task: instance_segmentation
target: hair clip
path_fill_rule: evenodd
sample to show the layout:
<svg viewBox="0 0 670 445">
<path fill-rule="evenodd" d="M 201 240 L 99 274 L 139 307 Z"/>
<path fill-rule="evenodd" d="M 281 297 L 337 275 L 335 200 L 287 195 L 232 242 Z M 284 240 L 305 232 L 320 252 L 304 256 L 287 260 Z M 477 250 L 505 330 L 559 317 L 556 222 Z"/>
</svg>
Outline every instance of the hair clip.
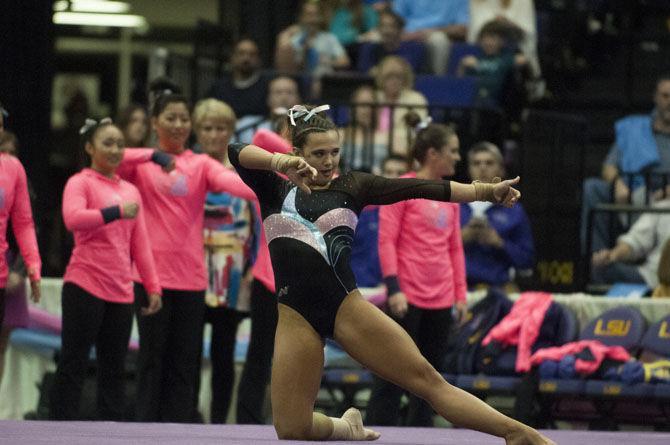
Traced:
<svg viewBox="0 0 670 445">
<path fill-rule="evenodd" d="M 421 120 L 415 127 L 415 131 L 419 131 L 425 129 L 431 124 L 433 120 L 431 116 L 427 116 L 426 118 Z"/>
<path fill-rule="evenodd" d="M 106 124 L 110 124 L 112 123 L 112 119 L 110 117 L 106 117 L 102 119 L 99 122 L 95 120 L 90 118 L 86 118 L 84 125 L 80 128 L 79 133 L 80 135 L 84 135 L 86 133 L 92 128 L 101 125 Z"/>
<path fill-rule="evenodd" d="M 316 107 L 309 111 L 304 105 L 296 105 L 292 107 L 288 110 L 288 114 L 290 119 L 291 125 L 296 126 L 295 119 L 299 118 L 305 115 L 303 121 L 307 122 L 314 116 L 318 113 L 329 110 L 330 108 L 329 104 L 326 104 Z"/>
</svg>

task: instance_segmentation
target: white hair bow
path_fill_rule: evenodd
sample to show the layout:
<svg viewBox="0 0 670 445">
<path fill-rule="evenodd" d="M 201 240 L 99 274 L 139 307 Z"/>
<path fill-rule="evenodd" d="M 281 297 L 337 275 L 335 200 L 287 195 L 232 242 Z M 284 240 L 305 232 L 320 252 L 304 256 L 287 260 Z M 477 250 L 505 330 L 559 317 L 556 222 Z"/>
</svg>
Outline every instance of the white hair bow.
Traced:
<svg viewBox="0 0 670 445">
<path fill-rule="evenodd" d="M 305 116 L 303 119 L 307 123 L 312 117 L 318 113 L 329 110 L 330 108 L 329 104 L 324 104 L 309 110 L 303 105 L 296 105 L 292 107 L 288 110 L 288 114 L 290 118 L 291 125 L 296 126 L 295 119 Z"/>
<path fill-rule="evenodd" d="M 431 124 L 433 120 L 431 116 L 427 116 L 426 118 L 421 120 L 415 127 L 415 131 L 417 131 L 417 132 L 426 128 Z"/>
<path fill-rule="evenodd" d="M 81 135 L 85 134 L 87 132 L 92 128 L 96 126 L 106 124 L 111 124 L 113 120 L 109 117 L 107 117 L 102 119 L 99 122 L 95 120 L 90 118 L 86 118 L 84 125 L 80 128 L 79 133 Z"/>
<path fill-rule="evenodd" d="M 5 118 L 9 117 L 9 113 L 8 112 L 4 107 L 0 106 L 0 115 L 1 113 L 4 117 Z"/>
</svg>

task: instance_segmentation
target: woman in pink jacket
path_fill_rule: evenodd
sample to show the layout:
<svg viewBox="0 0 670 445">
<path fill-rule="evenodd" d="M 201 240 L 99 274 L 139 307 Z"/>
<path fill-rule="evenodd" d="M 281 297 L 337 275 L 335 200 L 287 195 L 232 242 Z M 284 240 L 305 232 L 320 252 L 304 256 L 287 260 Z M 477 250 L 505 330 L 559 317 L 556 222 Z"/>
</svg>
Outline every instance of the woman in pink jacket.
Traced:
<svg viewBox="0 0 670 445">
<path fill-rule="evenodd" d="M 464 258 L 460 229 L 459 205 L 455 203 L 416 199 L 381 207 L 379 219 L 379 254 L 383 276 L 387 287 L 389 314 L 408 332 L 431 365 L 438 368 L 445 351 L 452 320 L 452 308 L 456 307 L 460 315 L 465 311 L 466 285 Z M 411 127 L 419 126 L 412 149 L 412 155 L 420 164 L 420 170 L 406 174 L 402 177 L 437 180 L 455 174 L 455 165 L 460 159 L 458 138 L 453 129 L 445 125 L 421 123 L 419 117 L 410 113 L 406 118 Z M 367 422 L 374 425 L 397 425 L 402 388 L 376 377 L 368 407 Z M 433 408 L 415 396 L 411 396 L 407 424 L 411 426 L 432 426 Z"/>
<path fill-rule="evenodd" d="M 137 393 L 136 418 L 140 421 L 189 422 L 193 420 L 193 404 L 202 348 L 202 329 L 205 311 L 205 293 L 208 283 L 208 275 L 205 263 L 203 228 L 205 198 L 208 192 L 224 192 L 249 200 L 257 198 L 235 172 L 227 168 L 206 154 L 196 154 L 185 146 L 192 127 L 188 102 L 184 96 L 168 92 L 158 96 L 154 104 L 151 121 L 158 140 L 158 151 L 154 159 L 165 164 L 160 158 L 173 159 L 174 168 L 168 173 L 155 163 L 139 162 L 148 150 L 127 150 L 119 173 L 138 188 L 145 204 L 149 240 L 163 292 L 163 310 L 151 317 L 139 317 L 140 350 L 138 368 L 138 386 L 143 390 Z M 135 274 L 135 295 L 138 311 L 145 303 L 148 289 L 140 285 Z"/>
<path fill-rule="evenodd" d="M 8 246 L 6 238 L 7 228 L 10 220 L 18 244 L 20 252 L 24 259 L 31 284 L 33 300 L 38 301 L 40 296 L 40 279 L 41 261 L 38 249 L 28 190 L 26 173 L 21 163 L 17 158 L 6 153 L 0 153 L 0 329 L 4 318 L 5 290 L 8 274 L 8 268 L 6 257 Z M 6 112 L 0 103 L 0 134 L 4 133 L 4 120 Z"/>
<path fill-rule="evenodd" d="M 149 294 L 149 306 L 143 310 L 143 315 L 151 315 L 161 308 L 160 288 L 153 259 L 149 245 L 141 196 L 135 186 L 119 178 L 115 171 L 123 159 L 124 143 L 122 131 L 108 120 L 103 119 L 100 123 L 89 120 L 80 132 L 85 140 L 85 150 L 91 158 L 90 168 L 86 168 L 69 179 L 64 189 L 62 213 L 65 225 L 74 235 L 75 245 L 63 279 L 62 302 L 62 347 L 50 400 L 50 417 L 55 420 L 69 420 L 77 418 L 80 399 L 91 347 L 96 346 L 98 385 L 97 407 L 99 419 L 123 421 L 125 404 L 124 367 L 133 318 L 133 286 L 131 262 L 135 264 Z"/>
</svg>

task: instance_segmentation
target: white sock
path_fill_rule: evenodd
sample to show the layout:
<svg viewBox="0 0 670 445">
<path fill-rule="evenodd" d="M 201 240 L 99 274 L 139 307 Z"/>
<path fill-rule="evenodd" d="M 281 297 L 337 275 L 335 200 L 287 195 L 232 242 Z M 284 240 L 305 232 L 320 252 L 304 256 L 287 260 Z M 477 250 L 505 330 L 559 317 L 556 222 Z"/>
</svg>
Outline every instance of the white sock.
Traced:
<svg viewBox="0 0 670 445">
<path fill-rule="evenodd" d="M 333 422 L 333 431 L 328 440 L 354 440 L 358 441 L 365 440 L 375 440 L 379 438 L 380 434 L 372 430 L 365 428 L 362 421 L 362 417 L 359 410 L 352 407 L 345 412 L 341 418 L 330 418 Z"/>
</svg>

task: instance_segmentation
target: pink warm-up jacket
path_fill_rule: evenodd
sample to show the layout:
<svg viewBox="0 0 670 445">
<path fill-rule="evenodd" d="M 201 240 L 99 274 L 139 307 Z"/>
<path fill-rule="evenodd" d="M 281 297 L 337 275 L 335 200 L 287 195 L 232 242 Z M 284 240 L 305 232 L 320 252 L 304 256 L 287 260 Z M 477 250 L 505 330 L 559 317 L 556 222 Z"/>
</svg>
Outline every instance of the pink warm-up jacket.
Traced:
<svg viewBox="0 0 670 445">
<path fill-rule="evenodd" d="M 405 294 L 410 304 L 425 309 L 441 309 L 453 306 L 455 302 L 465 302 L 467 290 L 465 272 L 465 265 L 460 226 L 460 210 L 458 204 L 421 199 L 413 199 L 381 207 L 379 217 L 379 254 L 383 277 L 397 276 L 401 291 Z M 402 177 L 416 177 L 416 173 L 409 173 Z"/>
<path fill-rule="evenodd" d="M 20 251 L 28 270 L 33 272 L 30 278 L 34 280 L 40 279 L 41 261 L 37 243 L 28 190 L 25 170 L 18 159 L 5 153 L 0 153 L 0 288 L 5 288 L 8 274 L 8 266 L 6 262 L 6 253 L 8 246 L 6 236 L 9 219 L 11 220 L 13 229 Z"/>
<path fill-rule="evenodd" d="M 605 359 L 609 359 L 623 362 L 630 360 L 631 357 L 627 350 L 621 346 L 607 346 L 596 340 L 581 340 L 583 341 L 572 342 L 558 347 L 544 348 L 537 351 L 531 356 L 530 361 L 533 366 L 538 365 L 547 360 L 559 361 L 564 357 L 568 355 L 575 355 L 588 348 L 592 354 L 595 360 L 587 360 L 576 358 L 575 365 L 575 370 L 582 375 L 590 375 L 597 371 L 601 364 Z"/>
<path fill-rule="evenodd" d="M 176 168 L 168 174 L 158 165 L 148 161 L 153 153 L 154 149 L 125 149 L 124 158 L 118 170 L 119 175 L 133 183 L 139 190 L 143 199 L 147 229 L 160 283 L 164 289 L 187 290 L 206 290 L 208 276 L 204 262 L 204 247 L 203 232 L 204 204 L 207 191 L 224 192 L 248 200 L 255 200 L 256 196 L 237 174 L 205 154 L 195 154 L 190 149 L 174 155 Z M 139 277 L 136 270 L 133 279 L 139 282 Z"/>
<path fill-rule="evenodd" d="M 132 262 L 136 265 L 145 288 L 150 293 L 160 293 L 161 291 L 145 225 L 145 212 L 140 194 L 136 187 L 118 177 L 109 178 L 91 169 L 87 168 L 69 179 L 64 189 L 62 213 L 66 227 L 73 232 L 75 244 L 63 281 L 73 283 L 95 296 L 106 301 L 129 304 L 133 302 L 133 289 Z M 119 219 L 105 223 L 101 210 L 108 207 L 119 206 L 127 202 L 136 202 L 140 207 L 137 216 L 132 219 Z"/>
<path fill-rule="evenodd" d="M 483 347 L 487 345 L 493 340 L 504 345 L 518 345 L 515 367 L 516 372 L 527 372 L 531 367 L 531 349 L 537 338 L 546 313 L 552 301 L 551 294 L 539 292 L 526 292 L 521 294 L 519 298 L 514 304 L 509 314 L 505 317 L 495 326 L 491 330 L 482 342 Z"/>
</svg>

